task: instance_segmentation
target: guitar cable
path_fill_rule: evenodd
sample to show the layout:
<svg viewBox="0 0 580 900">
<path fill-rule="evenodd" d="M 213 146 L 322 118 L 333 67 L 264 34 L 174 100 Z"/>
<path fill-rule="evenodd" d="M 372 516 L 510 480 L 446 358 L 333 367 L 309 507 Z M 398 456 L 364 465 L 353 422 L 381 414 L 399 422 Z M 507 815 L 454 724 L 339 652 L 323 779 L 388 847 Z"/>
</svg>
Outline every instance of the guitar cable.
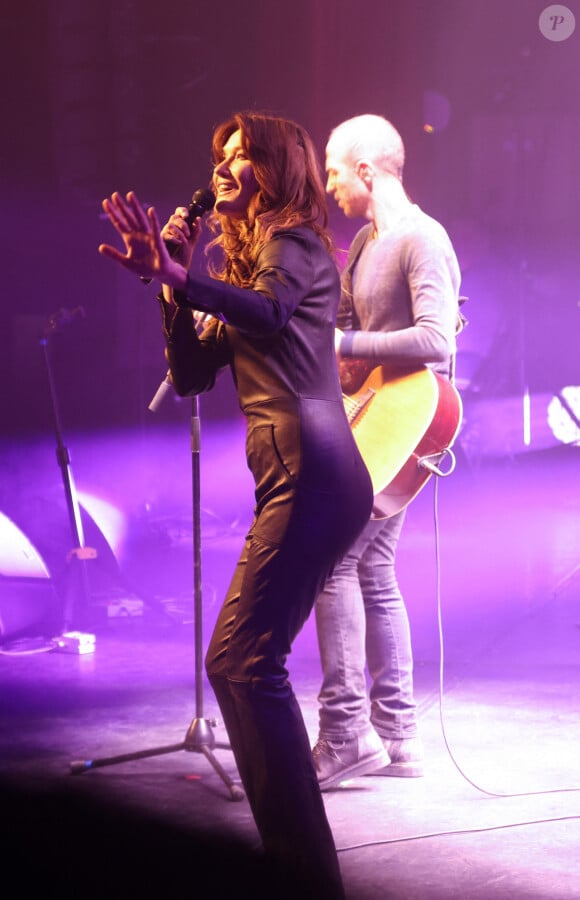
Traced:
<svg viewBox="0 0 580 900">
<path fill-rule="evenodd" d="M 439 477 L 445 477 L 455 469 L 456 457 L 448 448 L 443 453 L 452 457 L 451 468 L 447 471 L 441 471 L 438 464 L 442 458 L 442 454 L 427 456 L 418 459 L 418 465 L 430 471 L 435 475 L 433 499 L 433 518 L 435 542 L 436 586 L 437 621 L 439 648 L 439 720 L 444 744 L 450 759 L 460 776 L 476 790 L 486 796 L 498 798 L 514 798 L 580 792 L 580 787 L 559 788 L 508 793 L 502 793 L 489 790 L 479 785 L 465 773 L 456 759 L 449 743 L 446 731 L 443 707 L 444 685 L 445 651 L 441 597 L 441 570 L 438 495 Z M 568 815 L 517 821 L 479 827 L 430 832 L 389 839 L 379 839 L 337 848 L 339 853 L 369 847 L 405 843 L 432 838 L 500 831 L 523 826 L 580 820 L 580 814 Z M 433 463 L 434 457 L 438 457 L 438 463 Z"/>
<path fill-rule="evenodd" d="M 442 735 L 446 749 L 453 764 L 459 773 L 472 787 L 488 796 L 510 798 L 569 792 L 580 792 L 580 787 L 560 788 L 510 793 L 494 792 L 482 787 L 467 776 L 457 761 L 453 753 L 448 740 L 445 725 L 443 709 L 445 652 L 441 596 L 441 569 L 438 506 L 438 481 L 436 477 L 434 483 L 433 508 L 433 517 L 435 541 L 436 589 L 438 635 L 439 645 L 439 717 Z"/>
<path fill-rule="evenodd" d="M 446 448 L 442 451 L 432 454 L 417 458 L 417 466 L 428 471 L 433 474 L 439 477 L 447 477 L 452 474 L 456 467 L 456 458 L 451 448 Z M 444 458 L 450 458 L 449 468 L 444 471 L 439 467 Z"/>
</svg>

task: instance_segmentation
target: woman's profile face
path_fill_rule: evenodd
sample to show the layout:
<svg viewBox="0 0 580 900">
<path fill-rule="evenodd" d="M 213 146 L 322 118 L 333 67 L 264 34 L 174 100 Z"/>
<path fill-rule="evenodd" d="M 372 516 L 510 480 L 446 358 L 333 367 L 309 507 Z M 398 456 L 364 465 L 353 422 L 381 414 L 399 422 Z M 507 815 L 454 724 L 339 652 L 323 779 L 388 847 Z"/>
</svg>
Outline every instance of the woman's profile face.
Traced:
<svg viewBox="0 0 580 900">
<path fill-rule="evenodd" d="M 242 145 L 242 137 L 240 129 L 232 133 L 224 145 L 222 151 L 222 159 L 214 165 L 213 176 L 213 183 L 216 196 L 215 208 L 218 213 L 234 218 L 245 218 L 250 201 L 259 189 L 252 164 L 248 158 Z"/>
</svg>

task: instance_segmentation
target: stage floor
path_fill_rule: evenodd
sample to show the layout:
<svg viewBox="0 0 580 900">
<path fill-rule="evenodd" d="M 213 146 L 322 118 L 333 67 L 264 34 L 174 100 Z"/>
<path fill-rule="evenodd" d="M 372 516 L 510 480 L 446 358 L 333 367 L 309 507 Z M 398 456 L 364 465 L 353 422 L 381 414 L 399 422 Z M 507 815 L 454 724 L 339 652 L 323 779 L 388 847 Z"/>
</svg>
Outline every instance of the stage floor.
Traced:
<svg viewBox="0 0 580 900">
<path fill-rule="evenodd" d="M 407 600 L 414 639 L 416 692 L 421 732 L 427 753 L 425 777 L 414 780 L 365 776 L 324 795 L 349 900 L 472 898 L 578 898 L 580 894 L 580 714 L 580 540 L 579 449 L 559 448 L 513 458 L 474 463 L 462 458 L 452 478 L 427 486 L 410 509 L 400 548 L 399 579 Z M 179 501 L 159 513 L 172 542 L 127 541 L 120 567 L 146 599 L 137 615 L 94 615 L 95 652 L 66 653 L 33 635 L 6 635 L 0 646 L 0 682 L 3 881 L 17 898 L 34 896 L 39 887 L 67 898 L 193 897 L 198 898 L 262 897 L 256 860 L 257 834 L 245 799 L 238 802 L 201 752 L 180 750 L 71 775 L 69 763 L 181 744 L 194 718 L 217 720 L 210 728 L 218 743 L 227 742 L 213 695 L 204 680 L 196 679 L 190 532 L 186 525 L 189 499 L 186 470 Z M 203 646 L 207 641 L 250 509 L 247 476 L 226 458 L 224 438 L 210 428 L 202 475 Z M 313 744 L 317 734 L 317 693 L 321 675 L 311 620 L 297 641 L 288 666 Z M 110 495 L 121 494 L 118 477 L 105 476 L 112 453 L 89 453 L 90 438 L 75 449 L 76 458 L 100 460 L 84 467 L 78 485 L 108 481 Z M 228 747 L 214 750 L 229 777 L 238 778 Z M 226 451 L 239 452 L 239 434 Z M 101 601 L 107 590 L 100 572 Z"/>
</svg>

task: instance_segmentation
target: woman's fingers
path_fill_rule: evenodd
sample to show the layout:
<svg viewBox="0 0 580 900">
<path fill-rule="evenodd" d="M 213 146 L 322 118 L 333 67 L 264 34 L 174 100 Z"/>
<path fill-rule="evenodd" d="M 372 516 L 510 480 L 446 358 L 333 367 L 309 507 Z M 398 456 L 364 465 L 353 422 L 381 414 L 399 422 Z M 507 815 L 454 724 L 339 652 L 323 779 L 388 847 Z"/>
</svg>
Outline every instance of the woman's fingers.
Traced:
<svg viewBox="0 0 580 900">
<path fill-rule="evenodd" d="M 132 214 L 134 223 L 137 227 L 138 230 L 147 230 L 148 226 L 148 220 L 143 208 L 136 195 L 134 192 L 130 191 L 126 196 L 127 205 Z"/>
<path fill-rule="evenodd" d="M 147 217 L 137 197 L 134 192 L 130 192 L 124 197 L 118 192 L 113 192 L 111 196 L 103 201 L 102 206 L 104 210 L 113 224 L 121 233 L 135 231 L 148 231 L 149 225 Z"/>
<path fill-rule="evenodd" d="M 168 257 L 167 248 L 166 248 L 163 240 L 157 215 L 154 207 L 149 207 L 147 211 L 147 217 L 149 221 L 155 249 L 158 255 L 161 260 Z"/>
<path fill-rule="evenodd" d="M 102 207 L 112 223 L 120 232 L 129 230 L 129 228 L 127 220 L 118 206 L 115 202 L 113 194 L 110 198 L 103 199 Z"/>
<path fill-rule="evenodd" d="M 113 246 L 105 244 L 101 244 L 98 248 L 98 252 L 102 255 L 108 258 L 120 263 L 125 264 L 126 259 L 126 255 L 121 252 Z"/>
<path fill-rule="evenodd" d="M 168 239 L 180 244 L 186 244 L 191 236 L 191 230 L 187 221 L 188 210 L 184 207 L 178 207 L 170 217 L 168 221 L 164 226 L 162 230 L 162 235 L 164 239 Z"/>
</svg>

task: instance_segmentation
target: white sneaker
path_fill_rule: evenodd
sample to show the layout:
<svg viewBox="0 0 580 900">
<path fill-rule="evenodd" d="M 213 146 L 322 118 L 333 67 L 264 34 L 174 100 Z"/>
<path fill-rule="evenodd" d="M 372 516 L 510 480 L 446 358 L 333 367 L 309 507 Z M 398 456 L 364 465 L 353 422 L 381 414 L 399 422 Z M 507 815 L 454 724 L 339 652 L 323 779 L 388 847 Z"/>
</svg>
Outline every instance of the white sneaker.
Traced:
<svg viewBox="0 0 580 900">
<path fill-rule="evenodd" d="M 319 738 L 312 752 L 320 789 L 324 791 L 335 787 L 345 780 L 372 773 L 389 765 L 389 757 L 381 739 L 373 729 L 363 735 L 343 741 Z"/>
</svg>

